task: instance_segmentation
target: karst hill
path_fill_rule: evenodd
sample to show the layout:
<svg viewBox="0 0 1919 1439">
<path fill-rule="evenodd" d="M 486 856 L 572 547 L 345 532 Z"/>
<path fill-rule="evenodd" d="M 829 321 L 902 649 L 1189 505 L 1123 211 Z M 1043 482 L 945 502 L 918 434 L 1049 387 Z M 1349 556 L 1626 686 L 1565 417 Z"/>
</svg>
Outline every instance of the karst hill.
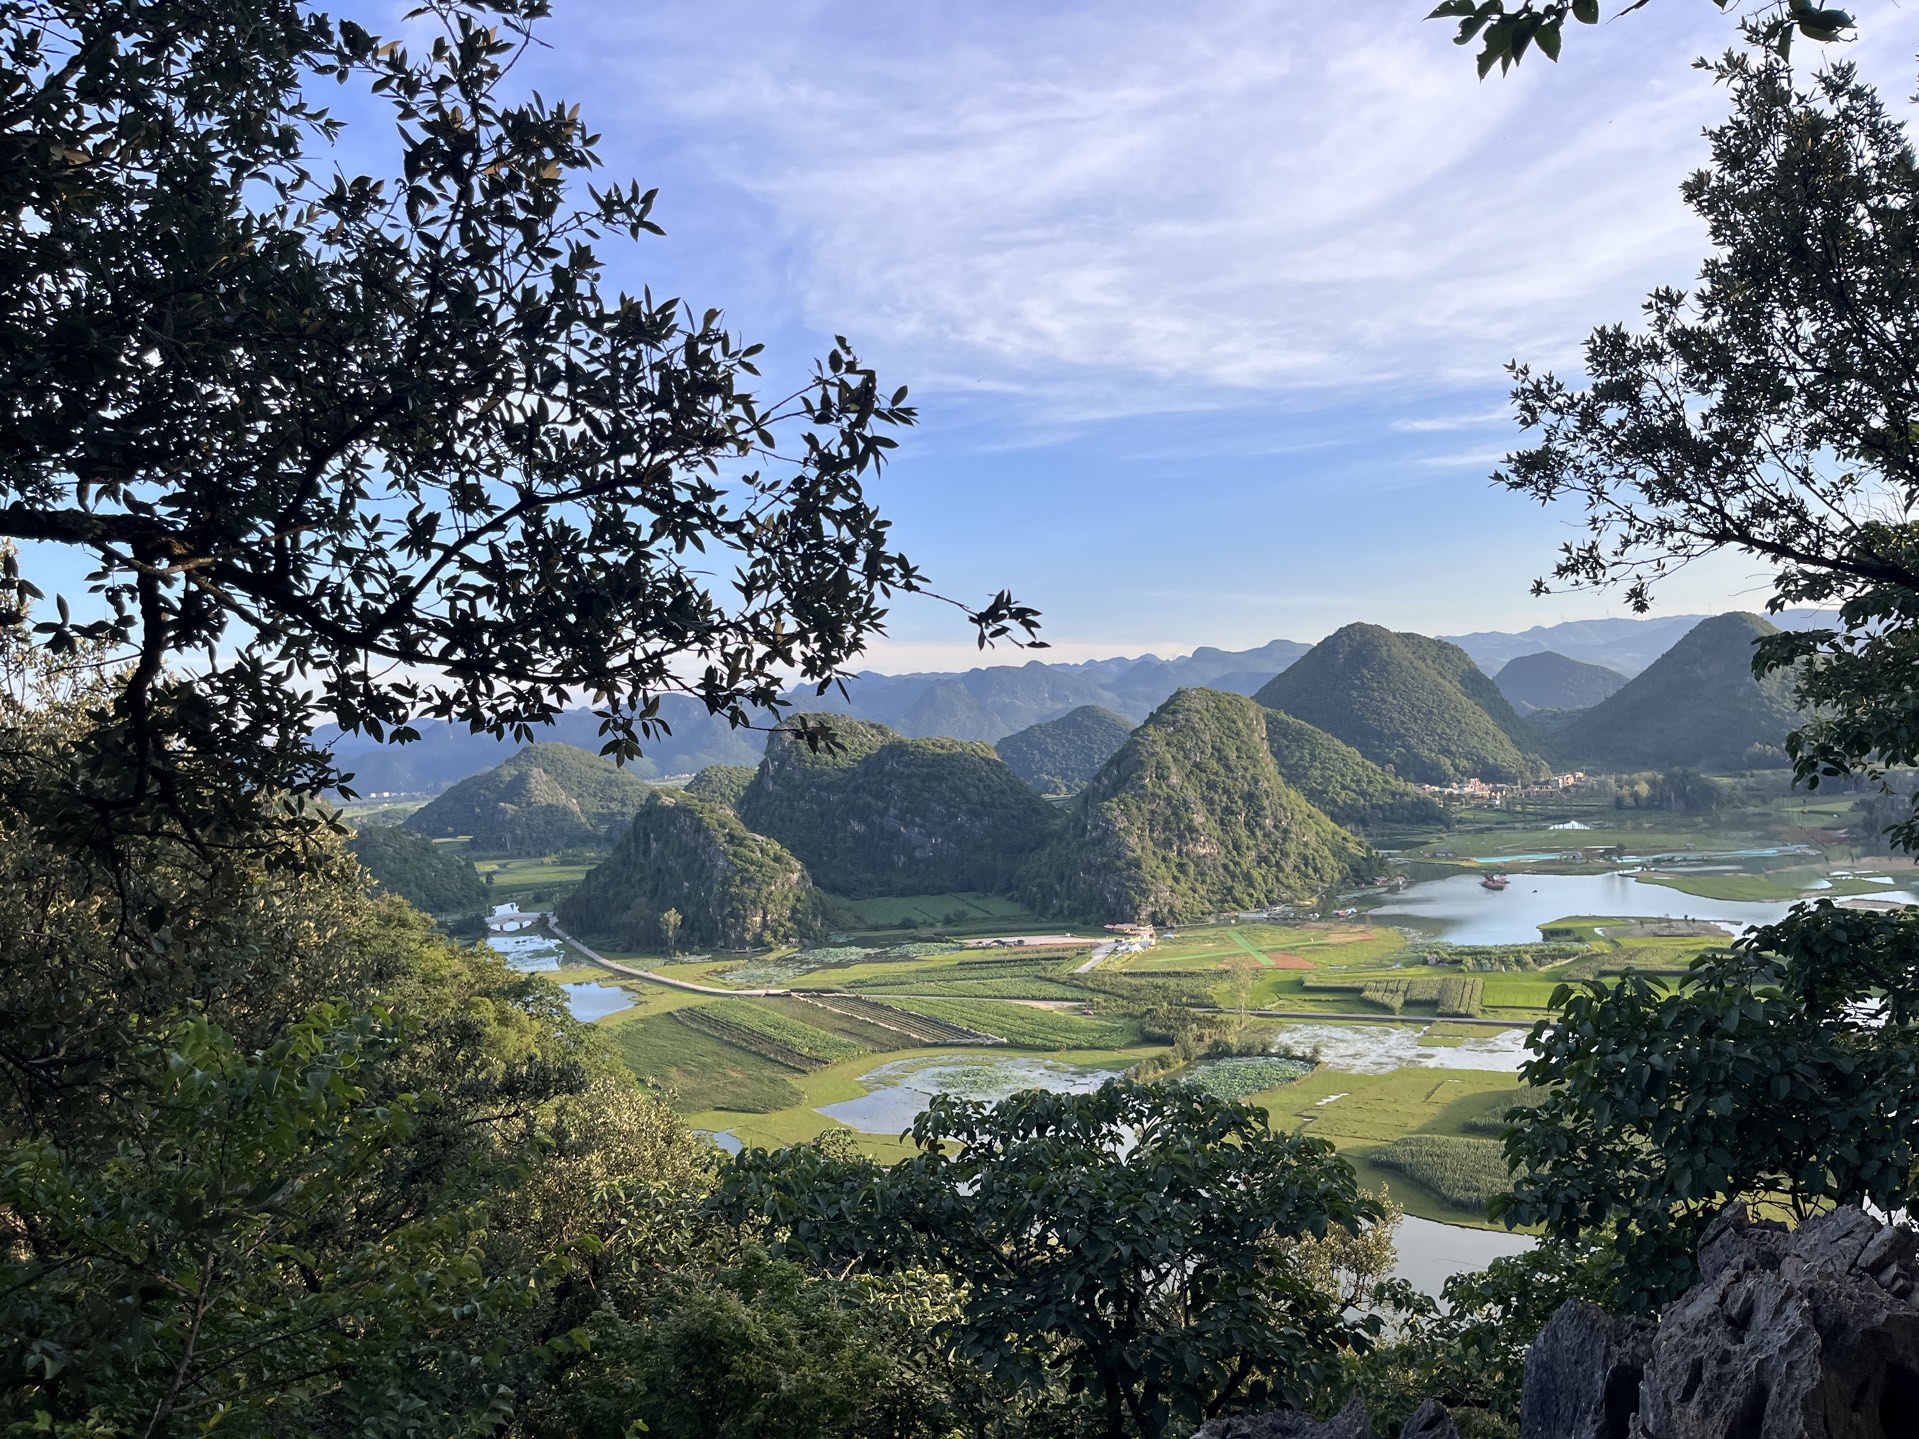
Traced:
<svg viewBox="0 0 1919 1439">
<path fill-rule="evenodd" d="M 784 944 L 817 932 L 820 899 L 802 863 L 778 842 L 748 830 L 729 807 L 685 794 L 663 790 L 648 794 L 609 855 L 559 907 L 560 921 L 580 935 L 617 947 L 657 949 L 672 941 L 691 946 L 736 949 Z M 670 910 L 680 917 L 671 937 L 663 918 Z"/>
<path fill-rule="evenodd" d="M 1521 717 L 1536 711 L 1584 709 L 1607 699 L 1627 683 L 1627 676 L 1604 666 L 1583 662 L 1549 650 L 1517 657 L 1498 670 L 1494 683 Z"/>
<path fill-rule="evenodd" d="M 1002 760 L 1027 784 L 1041 794 L 1069 794 L 1081 788 L 1120 747 L 1133 728 L 1132 722 L 1102 707 L 1087 704 L 1055 719 L 1037 724 L 1000 739 L 995 747 Z"/>
<path fill-rule="evenodd" d="M 1595 771 L 1682 768 L 1721 772 L 1784 765 L 1784 737 L 1801 722 L 1790 672 L 1780 671 L 1757 681 L 1752 672 L 1753 646 L 1760 637 L 1778 632 L 1773 623 L 1753 613 L 1733 612 L 1702 621 L 1644 671 L 1594 707 L 1567 715 L 1541 715 L 1534 720 L 1556 757 Z"/>
<path fill-rule="evenodd" d="M 1496 781 L 1519 781 L 1542 775 L 1547 768 L 1525 726 L 1493 682 L 1458 647 L 1420 635 L 1396 633 L 1375 625 L 1353 624 L 1335 632 L 1257 692 L 1257 702 L 1304 721 L 1340 739 L 1369 760 L 1415 783 L 1448 784 L 1474 777 Z"/>
<path fill-rule="evenodd" d="M 498 766 L 458 782 L 405 820 L 407 828 L 432 838 L 468 836 L 476 852 L 507 855 L 537 855 L 609 843 L 652 792 L 645 780 L 602 757 L 567 743 L 532 743 Z"/>
<path fill-rule="evenodd" d="M 1221 691 L 1191 689 L 1178 692 L 1138 727 L 1081 793 L 1060 836 L 1033 864 L 1023 895 L 1035 907 L 1063 917 L 1177 923 L 1211 914 L 1315 896 L 1371 868 L 1370 847 L 1325 816 L 1283 777 L 1269 745 L 1265 711 L 1250 699 Z"/>
<path fill-rule="evenodd" d="M 1046 840 L 1055 824 L 1054 812 L 985 744 L 940 738 L 909 739 L 882 725 L 837 716 L 824 719 L 836 744 L 817 750 L 788 728 L 773 731 L 757 774 L 738 800 L 739 815 L 752 830 L 778 840 L 800 858 L 822 888 L 847 897 L 975 891 L 1005 892 L 1016 883 L 1024 860 Z"/>
</svg>

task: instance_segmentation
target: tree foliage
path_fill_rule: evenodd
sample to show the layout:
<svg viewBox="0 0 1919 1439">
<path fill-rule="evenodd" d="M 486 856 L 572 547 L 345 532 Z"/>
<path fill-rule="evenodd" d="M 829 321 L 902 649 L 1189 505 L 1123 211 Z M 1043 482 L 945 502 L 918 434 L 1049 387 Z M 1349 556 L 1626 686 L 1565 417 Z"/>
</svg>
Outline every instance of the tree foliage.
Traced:
<svg viewBox="0 0 1919 1439">
<path fill-rule="evenodd" d="M 1787 743 L 1796 773 L 1807 784 L 1919 761 L 1919 715 L 1908 699 L 1919 680 L 1912 625 L 1919 614 L 1919 531 L 1905 517 L 1919 501 L 1919 395 L 1909 358 L 1919 334 L 1912 279 L 1919 254 L 1919 177 L 1906 131 L 1848 65 L 1835 65 L 1805 84 L 1778 62 L 1736 54 L 1714 67 L 1733 100 L 1732 116 L 1711 133 L 1711 164 L 1685 183 L 1684 198 L 1706 222 L 1714 251 L 1691 293 L 1662 288 L 1647 300 L 1643 327 L 1605 326 L 1586 342 L 1584 387 L 1516 365 L 1515 403 L 1522 426 L 1540 431 L 1535 447 L 1509 456 L 1500 481 L 1542 502 L 1569 501 L 1585 508 L 1590 538 L 1565 546 L 1552 578 L 1575 584 L 1623 583 L 1628 601 L 1645 609 L 1658 580 L 1677 566 L 1724 549 L 1776 566 L 1774 609 L 1798 603 L 1835 607 L 1839 626 L 1764 637 L 1755 663 L 1762 672 L 1794 670 L 1807 717 Z"/>
<path fill-rule="evenodd" d="M 1496 66 L 1505 74 L 1532 48 L 1556 63 L 1560 54 L 1567 19 L 1593 26 L 1601 20 L 1601 0 L 1520 0 L 1510 9 L 1504 0 L 1443 0 L 1426 18 L 1457 20 L 1456 45 L 1480 44 L 1475 64 L 1482 80 Z M 1742 17 L 1742 28 L 1752 40 L 1786 59 L 1796 36 L 1823 43 L 1840 39 L 1854 28 L 1848 12 L 1818 5 L 1812 0 L 1776 0 L 1755 14 Z M 1644 8 L 1650 0 L 1626 0 L 1618 14 L 1622 16 Z M 1712 0 L 1720 10 L 1732 9 L 1736 0 Z"/>
<path fill-rule="evenodd" d="M 726 1213 L 765 1216 L 779 1250 L 826 1271 L 930 1268 L 960 1285 L 958 1310 L 944 1325 L 958 1351 L 1006 1388 L 1043 1395 L 1063 1372 L 1068 1396 L 1085 1394 L 1105 1436 L 1156 1436 L 1241 1404 L 1308 1403 L 1328 1396 L 1344 1349 L 1367 1346 L 1382 1326 L 1375 1316 L 1348 1320 L 1289 1245 L 1377 1222 L 1380 1211 L 1358 1192 L 1352 1172 L 1325 1142 L 1271 1131 L 1262 1112 L 1185 1087 L 1111 1081 L 1089 1095 L 1026 1090 L 992 1107 L 939 1095 L 913 1126 L 914 1157 L 891 1167 L 815 1148 L 750 1152 L 730 1164 L 720 1191 Z"/>
<path fill-rule="evenodd" d="M 60 602 L 32 633 L 58 653 L 89 640 L 131 659 L 90 741 L 70 812 L 101 840 L 143 814 L 203 835 L 247 792 L 323 789 L 331 768 L 304 738 L 316 712 L 377 736 L 405 740 L 420 715 L 523 738 L 577 692 L 595 698 L 609 749 L 630 756 L 657 727 L 657 698 L 681 690 L 738 724 L 776 703 L 785 675 L 828 684 L 881 628 L 889 595 L 924 588 L 865 489 L 914 411 L 841 341 L 790 392 L 758 393 L 760 349 L 726 331 L 719 311 L 611 289 L 600 244 L 659 233 L 651 190 L 597 178 L 596 136 L 575 106 L 519 94 L 506 78 L 547 8 L 545 0 L 427 0 L 419 45 L 381 38 L 296 0 L 180 6 L 149 0 L 12 0 L 0 8 L 0 106 L 8 117 L 0 157 L 0 392 L 0 537 L 68 547 L 94 562 L 90 606 Z M 391 173 L 362 173 L 347 159 L 345 123 L 314 98 L 338 81 L 392 119 L 399 147 Z M 1030 634 L 1035 617 L 1003 595 L 971 614 L 982 640 Z M 25 627 L 40 587 L 14 556 L 6 566 L 9 622 Z M 207 656 L 190 681 L 168 665 L 184 654 Z"/>
<path fill-rule="evenodd" d="M 1798 1219 L 1837 1203 L 1866 1203 L 1894 1212 L 1915 1201 L 1915 1114 L 1919 1112 L 1919 913 L 1848 911 L 1822 901 L 1744 939 L 1730 951 L 1702 955 L 1677 985 L 1638 975 L 1561 987 L 1552 1000 L 1559 1015 L 1535 1028 L 1521 1077 L 1544 1098 L 1513 1113 L 1505 1150 L 1517 1176 L 1504 1214 L 1510 1222 L 1543 1224 L 1551 1238 L 1611 1235 L 1621 1294 L 1639 1307 L 1655 1307 L 1683 1291 L 1694 1277 L 1694 1244 L 1709 1219 L 1732 1200 L 1779 1205 Z"/>
</svg>

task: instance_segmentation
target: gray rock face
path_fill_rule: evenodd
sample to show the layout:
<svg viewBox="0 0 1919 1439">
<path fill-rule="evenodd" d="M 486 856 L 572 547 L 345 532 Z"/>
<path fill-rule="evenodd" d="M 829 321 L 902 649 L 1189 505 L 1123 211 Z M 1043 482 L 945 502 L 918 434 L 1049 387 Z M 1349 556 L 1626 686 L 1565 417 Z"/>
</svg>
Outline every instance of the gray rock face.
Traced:
<svg viewBox="0 0 1919 1439">
<path fill-rule="evenodd" d="M 1192 1439 L 1373 1439 L 1374 1433 L 1367 1410 L 1356 1396 L 1332 1419 L 1317 1422 L 1292 1410 L 1257 1416 L 1239 1416 L 1213 1420 L 1196 1431 Z M 1400 1439 L 1460 1439 L 1459 1432 L 1446 1408 L 1434 1400 L 1426 1400 L 1401 1429 Z"/>
<path fill-rule="evenodd" d="M 1459 1432 L 1447 1409 L 1436 1401 L 1429 1399 L 1413 1414 L 1402 1429 L 1400 1439 L 1460 1439 Z"/>
<path fill-rule="evenodd" d="M 1730 1216 L 1717 1221 L 1701 1246 L 1702 1280 L 1662 1317 L 1641 1387 L 1635 1434 L 1658 1439 L 1898 1439 L 1919 1433 L 1919 1306 L 1914 1305 L 1919 1234 L 1881 1224 L 1854 1207 L 1811 1220 L 1792 1232 Z"/>
<path fill-rule="evenodd" d="M 1586 1301 L 1573 1299 L 1559 1308 L 1528 1351 L 1522 1395 L 1521 1433 L 1527 1439 L 1627 1439 L 1639 1398 L 1642 1374 L 1652 1350 L 1652 1326 L 1649 1321 L 1613 1317 Z"/>
<path fill-rule="evenodd" d="M 1291 1410 L 1253 1416 L 1234 1416 L 1211 1420 L 1194 1433 L 1193 1439 L 1374 1439 L 1374 1432 L 1364 1403 L 1355 1396 L 1336 1416 L 1324 1421 L 1317 1421 Z"/>
</svg>

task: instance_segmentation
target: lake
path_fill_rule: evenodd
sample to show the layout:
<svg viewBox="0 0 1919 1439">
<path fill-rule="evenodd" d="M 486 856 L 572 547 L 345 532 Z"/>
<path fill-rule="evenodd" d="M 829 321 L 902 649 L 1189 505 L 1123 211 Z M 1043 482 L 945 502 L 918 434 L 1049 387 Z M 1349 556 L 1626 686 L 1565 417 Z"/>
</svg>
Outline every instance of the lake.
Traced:
<svg viewBox="0 0 1919 1439">
<path fill-rule="evenodd" d="M 1368 917 L 1402 922 L 1450 942 L 1460 944 L 1537 943 L 1540 925 L 1569 916 L 1694 919 L 1722 922 L 1736 930 L 1776 922 L 1787 914 L 1792 902 L 1723 901 L 1687 894 L 1664 886 L 1640 883 L 1629 873 L 1576 876 L 1522 873 L 1510 876 L 1510 887 L 1503 891 L 1485 890 L 1477 876 L 1469 874 L 1411 884 L 1388 902 L 1371 909 Z"/>
<path fill-rule="evenodd" d="M 860 1076 L 858 1082 L 869 1091 L 858 1098 L 817 1106 L 818 1112 L 864 1133 L 897 1135 L 909 1129 L 937 1093 L 947 1093 L 970 1100 L 999 1101 L 1022 1089 L 1037 1088 L 1069 1093 L 1089 1093 L 1124 1071 L 1033 1058 L 956 1055 L 941 1057 L 921 1057 L 882 1064 Z"/>
<path fill-rule="evenodd" d="M 550 936 L 535 934 L 493 934 L 486 939 L 488 946 L 505 957 L 510 967 L 523 972 L 551 972 L 561 968 L 565 957 L 565 945 Z"/>
<path fill-rule="evenodd" d="M 1538 1242 L 1531 1236 L 1500 1230 L 1475 1229 L 1439 1223 L 1408 1214 L 1402 1219 L 1395 1235 L 1399 1258 L 1393 1274 L 1410 1282 L 1422 1292 L 1438 1298 L 1445 1280 L 1453 1274 L 1484 1269 L 1495 1259 L 1524 1253 Z"/>
</svg>

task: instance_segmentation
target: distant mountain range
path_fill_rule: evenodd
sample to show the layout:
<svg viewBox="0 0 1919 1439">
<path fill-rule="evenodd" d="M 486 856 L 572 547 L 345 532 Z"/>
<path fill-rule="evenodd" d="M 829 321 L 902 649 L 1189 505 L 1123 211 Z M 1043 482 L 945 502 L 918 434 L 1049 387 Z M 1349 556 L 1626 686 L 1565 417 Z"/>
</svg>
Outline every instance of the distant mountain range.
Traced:
<svg viewBox="0 0 1919 1439">
<path fill-rule="evenodd" d="M 1250 650 L 1230 651 L 1207 646 L 1171 659 L 1150 655 L 1067 663 L 1035 661 L 967 670 L 890 675 L 864 671 L 848 681 L 845 693 L 796 690 L 789 695 L 798 711 L 840 714 L 882 724 L 910 738 L 941 737 L 992 742 L 1093 705 L 1138 724 L 1178 689 L 1200 687 L 1253 696 L 1314 647 L 1294 640 L 1275 640 Z M 1594 620 L 1535 627 L 1521 633 L 1488 632 L 1442 637 L 1493 676 L 1511 659 L 1547 651 L 1630 676 L 1640 673 L 1705 617 L 1691 615 L 1653 619 Z M 329 728 L 317 734 L 355 775 L 352 788 L 359 794 L 435 794 L 510 757 L 520 745 L 426 721 L 419 741 L 402 746 L 382 745 Z M 765 745 L 763 732 L 732 728 L 686 696 L 666 696 L 660 711 L 673 733 L 648 745 L 646 757 L 628 769 L 642 779 L 692 773 L 712 765 L 756 766 Z M 541 738 L 598 749 L 598 723 L 584 708 L 561 715 Z M 1775 619 L 1785 628 L 1804 628 L 1830 619 L 1817 611 L 1789 611 Z"/>
</svg>

